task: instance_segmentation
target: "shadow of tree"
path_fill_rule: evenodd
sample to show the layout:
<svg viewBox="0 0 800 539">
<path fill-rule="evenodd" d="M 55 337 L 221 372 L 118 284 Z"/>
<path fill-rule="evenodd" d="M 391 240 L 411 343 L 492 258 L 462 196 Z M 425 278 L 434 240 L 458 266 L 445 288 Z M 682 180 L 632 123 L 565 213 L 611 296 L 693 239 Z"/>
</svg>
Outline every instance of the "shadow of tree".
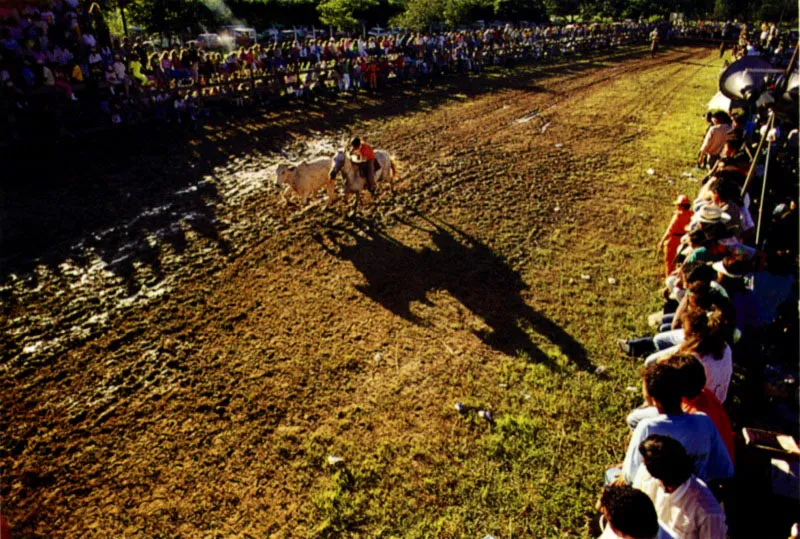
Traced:
<svg viewBox="0 0 800 539">
<path fill-rule="evenodd" d="M 417 324 L 425 322 L 410 310 L 414 302 L 430 305 L 427 293 L 438 290 L 446 291 L 488 326 L 489 330 L 475 333 L 484 343 L 507 355 L 528 354 L 532 361 L 554 366 L 553 359 L 533 342 L 530 332 L 535 332 L 549 340 L 580 369 L 589 370 L 592 366 L 582 345 L 556 324 L 529 306 L 521 295 L 528 287 L 519 275 L 502 257 L 476 238 L 450 225 L 419 216 L 415 222 L 404 220 L 400 224 L 425 233 L 433 244 L 434 248 L 426 247 L 419 250 L 404 244 L 367 221 L 356 219 L 348 226 L 333 225 L 324 233 L 315 235 L 314 239 L 331 255 L 351 263 L 366 279 L 367 285 L 357 285 L 358 290 L 393 313 Z"/>
</svg>

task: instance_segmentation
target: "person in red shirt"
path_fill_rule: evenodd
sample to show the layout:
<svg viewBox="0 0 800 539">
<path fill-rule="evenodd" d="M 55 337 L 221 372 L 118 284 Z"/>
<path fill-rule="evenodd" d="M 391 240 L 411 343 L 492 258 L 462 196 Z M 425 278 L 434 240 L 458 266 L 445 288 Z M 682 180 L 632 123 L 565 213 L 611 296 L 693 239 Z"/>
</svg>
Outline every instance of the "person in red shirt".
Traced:
<svg viewBox="0 0 800 539">
<path fill-rule="evenodd" d="M 665 361 L 679 370 L 684 379 L 685 389 L 681 407 L 684 412 L 690 414 L 704 413 L 710 418 L 716 427 L 733 463 L 735 447 L 734 434 L 729 417 L 723 406 L 711 390 L 706 387 L 706 374 L 704 365 L 692 354 L 676 354 Z"/>
<path fill-rule="evenodd" d="M 705 368 L 693 353 L 678 353 L 659 360 L 658 363 L 675 370 L 680 381 L 682 397 L 680 407 L 683 414 L 697 414 L 701 412 L 707 416 L 715 426 L 726 449 L 732 464 L 734 462 L 735 438 L 730 419 L 723 406 L 711 390 L 705 387 L 707 378 Z M 628 415 L 626 422 L 631 429 L 635 429 L 641 421 L 657 416 L 659 412 L 656 407 L 646 403 Z"/>
<path fill-rule="evenodd" d="M 369 60 L 366 65 L 365 70 L 367 77 L 368 83 L 371 90 L 377 90 L 378 84 L 378 66 L 374 60 Z"/>
<path fill-rule="evenodd" d="M 0 512 L 0 539 L 10 539 L 11 537 L 10 531 L 10 527 L 3 514 Z"/>
<path fill-rule="evenodd" d="M 375 176 L 377 162 L 374 150 L 371 146 L 361 141 L 359 137 L 354 137 L 351 142 L 351 155 L 356 156 L 359 160 L 360 167 L 362 175 L 366 178 L 368 190 L 373 193 L 376 185 Z"/>
<path fill-rule="evenodd" d="M 667 278 L 676 268 L 675 259 L 681 238 L 684 234 L 687 226 L 690 222 L 693 215 L 691 208 L 691 203 L 686 195 L 681 194 L 675 201 L 676 210 L 670 223 L 659 244 L 659 251 L 663 250 L 666 274 Z"/>
</svg>

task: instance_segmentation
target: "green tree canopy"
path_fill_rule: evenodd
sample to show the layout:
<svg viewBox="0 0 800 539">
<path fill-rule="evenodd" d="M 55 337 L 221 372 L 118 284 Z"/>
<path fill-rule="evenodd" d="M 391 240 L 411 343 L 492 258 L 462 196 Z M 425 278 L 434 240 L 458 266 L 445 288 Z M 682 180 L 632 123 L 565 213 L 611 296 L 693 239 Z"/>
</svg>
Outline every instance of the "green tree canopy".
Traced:
<svg viewBox="0 0 800 539">
<path fill-rule="evenodd" d="M 317 5 L 320 21 L 323 25 L 336 27 L 342 29 L 353 28 L 358 26 L 360 18 L 373 7 L 379 4 L 378 0 L 323 0 Z"/>
<path fill-rule="evenodd" d="M 212 32 L 222 24 L 247 24 L 261 30 L 274 24 L 331 26 L 343 29 L 353 29 L 364 23 L 370 26 L 390 24 L 416 30 L 422 30 L 440 24 L 454 26 L 473 23 L 477 20 L 499 19 L 510 22 L 527 21 L 544 21 L 553 16 L 570 20 L 583 20 L 664 17 L 673 12 L 685 13 L 689 18 L 710 17 L 723 20 L 736 18 L 758 22 L 763 20 L 789 22 L 798 19 L 798 0 L 498 0 L 107 0 L 106 18 L 118 17 L 120 4 L 124 6 L 129 23 L 157 32 L 183 33 L 205 28 Z"/>
<path fill-rule="evenodd" d="M 548 20 L 548 12 L 543 0 L 494 0 L 494 13 L 497 18 L 508 21 L 516 21 L 523 20 L 533 22 L 540 22 Z"/>
</svg>

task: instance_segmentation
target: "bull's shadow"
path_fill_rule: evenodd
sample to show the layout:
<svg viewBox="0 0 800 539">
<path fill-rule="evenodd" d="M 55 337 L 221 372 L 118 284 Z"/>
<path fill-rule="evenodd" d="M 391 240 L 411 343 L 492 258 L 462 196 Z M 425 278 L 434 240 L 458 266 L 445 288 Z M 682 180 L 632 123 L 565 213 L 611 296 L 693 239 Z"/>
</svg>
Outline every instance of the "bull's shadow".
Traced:
<svg viewBox="0 0 800 539">
<path fill-rule="evenodd" d="M 437 290 L 446 290 L 465 307 L 485 322 L 489 330 L 476 333 L 484 343 L 507 355 L 515 355 L 525 351 L 533 361 L 553 365 L 553 360 L 532 341 L 528 331 L 533 331 L 543 336 L 555 345 L 579 368 L 588 370 L 591 366 L 584 348 L 564 330 L 525 303 L 521 293 L 528 288 L 519 274 L 500 256 L 479 240 L 452 226 L 422 217 L 423 226 L 405 220 L 402 224 L 427 233 L 434 246 L 417 250 L 402 243 L 369 223 L 357 222 L 348 227 L 334 226 L 325 234 L 315 236 L 318 243 L 333 256 L 350 262 L 367 279 L 367 284 L 356 286 L 359 291 L 397 315 L 416 323 L 425 323 L 410 310 L 413 302 L 429 304 L 428 293 Z"/>
</svg>

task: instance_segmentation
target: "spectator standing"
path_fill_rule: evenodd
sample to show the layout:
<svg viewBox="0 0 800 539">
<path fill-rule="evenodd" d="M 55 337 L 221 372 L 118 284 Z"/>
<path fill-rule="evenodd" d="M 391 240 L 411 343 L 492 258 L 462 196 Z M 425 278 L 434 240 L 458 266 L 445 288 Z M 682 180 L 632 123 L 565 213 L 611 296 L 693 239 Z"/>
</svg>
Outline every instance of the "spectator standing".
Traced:
<svg viewBox="0 0 800 539">
<path fill-rule="evenodd" d="M 732 129 L 730 124 L 728 115 L 724 112 L 718 111 L 712 115 L 712 125 L 707 132 L 700 150 L 698 161 L 698 166 L 702 166 L 707 161 L 708 167 L 713 167 L 721 152 L 727 140 L 727 136 Z"/>
</svg>

